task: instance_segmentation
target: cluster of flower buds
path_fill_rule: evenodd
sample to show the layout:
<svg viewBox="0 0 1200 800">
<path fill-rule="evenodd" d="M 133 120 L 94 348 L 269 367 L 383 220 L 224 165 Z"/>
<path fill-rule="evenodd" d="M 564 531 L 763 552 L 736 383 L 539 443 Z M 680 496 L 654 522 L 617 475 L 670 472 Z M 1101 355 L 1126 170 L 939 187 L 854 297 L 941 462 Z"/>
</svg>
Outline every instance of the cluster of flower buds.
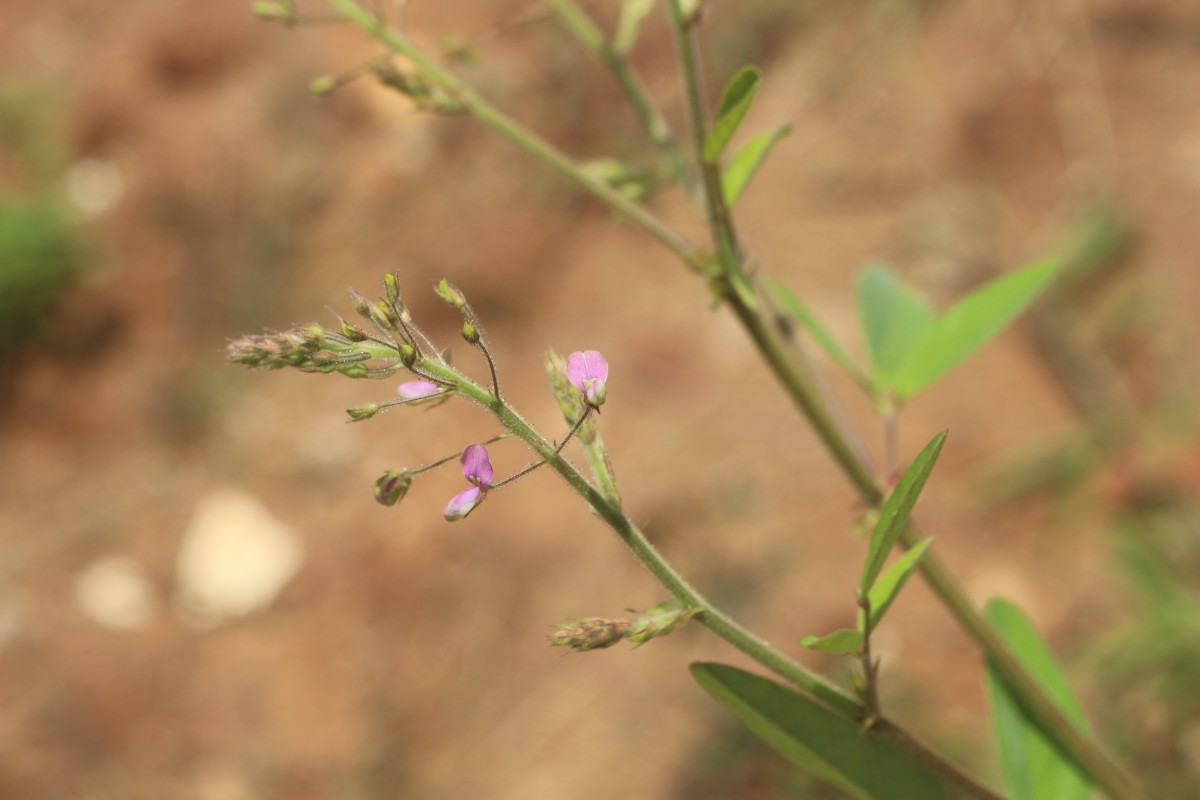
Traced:
<svg viewBox="0 0 1200 800">
<path fill-rule="evenodd" d="M 547 638 L 551 645 L 567 647 L 576 652 L 582 652 L 610 647 L 625 639 L 638 646 L 654 638 L 666 635 L 687 622 L 699 612 L 696 608 L 686 609 L 676 598 L 642 611 L 633 619 L 613 619 L 597 617 L 580 618 L 563 623 Z"/>
<path fill-rule="evenodd" d="M 310 372 L 337 372 L 352 377 L 384 378 L 405 370 L 414 377 L 399 384 L 393 399 L 353 406 L 346 410 L 351 421 L 364 421 L 391 407 L 441 402 L 475 385 L 449 365 L 448 352 L 439 350 L 414 322 L 399 293 L 397 275 L 385 275 L 383 298 L 373 302 L 352 289 L 350 295 L 355 310 L 366 324 L 353 324 L 342 319 L 336 331 L 313 323 L 286 331 L 239 338 L 228 345 L 229 360 L 253 367 L 272 369 L 291 367 Z M 486 445 L 497 439 L 471 444 L 461 452 L 418 468 L 387 470 L 374 483 L 374 495 L 381 504 L 392 506 L 404 498 L 416 476 L 457 458 L 470 487 L 458 493 L 448 504 L 443 515 L 451 522 L 465 518 L 491 492 L 546 462 L 538 462 L 501 481 L 493 481 L 494 472 Z M 555 371 L 555 393 L 573 427 L 557 447 L 559 451 L 605 401 L 608 364 L 600 352 L 589 350 L 572 353 Z M 462 338 L 483 354 L 491 373 L 491 400 L 502 402 L 496 365 L 479 319 L 461 291 L 443 279 L 435 288 L 436 295 L 463 316 Z M 595 422 L 591 419 L 585 444 L 595 441 Z"/>
</svg>

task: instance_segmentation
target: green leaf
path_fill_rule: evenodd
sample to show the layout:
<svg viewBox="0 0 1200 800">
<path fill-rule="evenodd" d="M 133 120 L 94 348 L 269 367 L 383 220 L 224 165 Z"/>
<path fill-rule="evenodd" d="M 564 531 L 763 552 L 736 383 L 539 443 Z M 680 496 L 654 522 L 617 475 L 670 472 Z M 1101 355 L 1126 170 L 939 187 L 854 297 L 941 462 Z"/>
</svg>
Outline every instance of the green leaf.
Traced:
<svg viewBox="0 0 1200 800">
<path fill-rule="evenodd" d="M 703 156 L 705 163 L 712 164 L 717 162 L 745 116 L 763 78 L 759 69 L 753 66 L 747 66 L 737 73 L 726 86 L 719 104 L 715 122 L 704 143 Z"/>
<path fill-rule="evenodd" d="M 860 277 L 857 286 L 857 296 L 861 323 L 866 337 L 875 385 L 878 392 L 885 393 L 894 388 L 896 376 L 908 359 L 916 343 L 936 321 L 936 314 L 928 299 L 902 282 L 890 267 L 881 263 L 870 266 Z"/>
<path fill-rule="evenodd" d="M 990 663 L 986 670 L 988 691 L 992 709 L 992 727 L 1004 776 L 1013 800 L 1086 800 L 1091 797 L 1091 785 L 1068 757 L 1060 751 L 1035 722 L 1026 717 L 1016 697 L 1009 690 L 1000 674 Z M 1049 649 L 1032 625 L 1013 604 L 995 598 L 987 606 L 985 614 L 1017 657 L 1078 730 L 1086 732 L 1087 724 L 1083 712 Z"/>
<path fill-rule="evenodd" d="M 856 653 L 861 649 L 863 637 L 861 631 L 850 629 L 841 629 L 820 637 L 813 635 L 805 636 L 801 641 L 802 646 L 815 651 L 821 652 L 845 654 Z"/>
<path fill-rule="evenodd" d="M 1057 261 L 1047 260 L 1026 267 L 987 283 L 964 298 L 924 331 L 924 335 L 912 346 L 907 359 L 896 378 L 895 387 L 902 398 L 910 397 L 945 375 L 989 341 L 1026 309 L 1047 285 L 1059 267 Z"/>
<path fill-rule="evenodd" d="M 747 142 L 737 151 L 730 161 L 722 176 L 722 187 L 726 205 L 732 207 L 755 174 L 776 142 L 791 132 L 791 126 L 784 125 L 758 135 Z"/>
<path fill-rule="evenodd" d="M 933 541 L 931 536 L 910 549 L 880 576 L 868 592 L 869 606 L 871 614 L 871 630 L 876 627 L 908 579 L 918 566 L 920 560 Z"/>
<path fill-rule="evenodd" d="M 944 431 L 935 436 L 914 460 L 884 503 L 871 536 L 860 584 L 859 593 L 867 597 L 895 542 L 907 524 L 911 512 L 936 462 L 948 433 Z"/>
<path fill-rule="evenodd" d="M 627 55 L 634 47 L 641 22 L 654 7 L 654 0 L 624 0 L 612 44 L 612 48 L 615 53 L 622 56 Z"/>
<path fill-rule="evenodd" d="M 939 779 L 916 758 L 871 730 L 864 731 L 859 723 L 836 713 L 806 696 L 770 680 L 727 665 L 699 663 L 691 665 L 692 675 L 705 690 L 736 715 L 763 740 L 808 772 L 862 800 L 940 800 L 945 794 Z"/>
<path fill-rule="evenodd" d="M 869 389 L 871 385 L 871 381 L 855 361 L 848 354 L 805 304 L 785 286 L 776 280 L 768 278 L 765 285 L 779 304 L 798 322 L 806 329 L 816 343 L 840 366 L 845 370 L 862 386 Z"/>
</svg>

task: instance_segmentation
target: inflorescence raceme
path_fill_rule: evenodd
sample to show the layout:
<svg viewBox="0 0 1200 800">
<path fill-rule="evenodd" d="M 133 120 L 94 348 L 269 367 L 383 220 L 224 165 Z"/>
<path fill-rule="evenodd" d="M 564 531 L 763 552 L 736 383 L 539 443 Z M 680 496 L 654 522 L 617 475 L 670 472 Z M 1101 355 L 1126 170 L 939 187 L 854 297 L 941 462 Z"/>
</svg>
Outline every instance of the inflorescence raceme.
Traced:
<svg viewBox="0 0 1200 800">
<path fill-rule="evenodd" d="M 352 406 L 346 410 L 351 422 L 366 420 L 393 406 L 438 404 L 460 394 L 488 406 L 502 405 L 497 368 L 480 321 L 461 291 L 443 279 L 435 288 L 436 295 L 463 315 L 462 336 L 467 343 L 480 351 L 488 365 L 492 382 L 488 393 L 449 364 L 448 350 L 439 350 L 415 322 L 400 296 L 397 276 L 389 273 L 384 280 L 384 296 L 373 303 L 353 289 L 350 294 L 354 309 L 366 324 L 354 324 L 340 318 L 337 330 L 313 323 L 283 331 L 239 338 L 228 345 L 228 358 L 232 362 L 258 368 L 275 369 L 290 367 L 309 372 L 337 372 L 353 378 L 387 378 L 406 370 L 413 378 L 399 384 L 394 399 Z M 406 496 L 416 476 L 457 458 L 470 485 L 451 499 L 443 514 L 448 521 L 462 520 L 493 491 L 545 464 L 544 458 L 497 482 L 486 445 L 512 435 L 507 432 L 484 442 L 469 444 L 464 450 L 420 467 L 388 470 L 374 482 L 374 498 L 383 505 L 394 505 Z M 601 353 L 590 350 L 572 353 L 565 361 L 553 352 L 546 357 L 554 391 L 571 429 L 554 450 L 556 456 L 576 433 L 583 429 L 585 446 L 596 441 L 595 423 L 589 418 L 605 401 L 608 364 Z"/>
</svg>

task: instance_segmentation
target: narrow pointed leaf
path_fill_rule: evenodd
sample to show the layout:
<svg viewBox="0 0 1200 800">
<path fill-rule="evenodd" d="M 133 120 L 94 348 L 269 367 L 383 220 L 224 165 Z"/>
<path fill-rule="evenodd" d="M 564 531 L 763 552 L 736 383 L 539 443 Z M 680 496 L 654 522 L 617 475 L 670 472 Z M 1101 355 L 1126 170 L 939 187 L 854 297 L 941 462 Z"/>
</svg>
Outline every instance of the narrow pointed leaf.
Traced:
<svg viewBox="0 0 1200 800">
<path fill-rule="evenodd" d="M 868 592 L 872 630 L 877 626 L 909 578 L 917 568 L 921 559 L 932 543 L 933 538 L 929 537 L 910 549 L 890 567 L 882 573 Z"/>
<path fill-rule="evenodd" d="M 747 142 L 735 153 L 722 175 L 722 187 L 726 205 L 732 207 L 764 161 L 771 149 L 778 140 L 791 132 L 791 126 L 784 125 L 758 135 Z"/>
<path fill-rule="evenodd" d="M 828 330 L 802 301 L 781 283 L 768 277 L 766 285 L 774 298 L 812 337 L 816 344 L 864 388 L 871 387 L 871 381 L 855 361 L 841 346 Z"/>
<path fill-rule="evenodd" d="M 726 86 L 719 104 L 715 121 L 704 142 L 703 157 L 705 163 L 713 164 L 717 162 L 745 116 L 761 83 L 762 75 L 757 67 L 747 66 L 737 73 Z"/>
<path fill-rule="evenodd" d="M 896 380 L 895 387 L 901 397 L 910 397 L 945 375 L 993 338 L 1030 305 L 1055 275 L 1058 265 L 1056 261 L 1046 260 L 1008 274 L 986 284 L 965 297 L 932 324 L 913 346 Z"/>
<path fill-rule="evenodd" d="M 844 654 L 857 653 L 862 645 L 862 634 L 859 630 L 847 629 L 841 629 L 820 637 L 813 635 L 805 636 L 801 641 L 802 646 L 815 651 L 820 652 Z"/>
<path fill-rule="evenodd" d="M 938 458 L 947 434 L 943 431 L 935 436 L 914 460 L 884 503 L 869 542 L 868 554 L 864 566 L 859 589 L 860 596 L 869 594 L 895 542 L 907 524 L 910 515 Z"/>
<path fill-rule="evenodd" d="M 752 731 L 782 754 L 813 775 L 862 800 L 940 800 L 946 797 L 938 778 L 913 756 L 871 730 L 863 731 L 860 724 L 831 710 L 802 694 L 760 676 L 726 665 L 707 663 L 692 664 L 691 671 L 697 682 L 719 702 L 739 717 Z"/>
<path fill-rule="evenodd" d="M 1013 800 L 1088 800 L 1092 792 L 1091 785 L 1068 757 L 1060 751 L 1033 721 L 1026 717 L 1019 703 L 996 670 L 989 664 L 986 671 L 988 691 L 992 712 L 992 729 L 1007 787 Z M 1013 604 L 994 598 L 985 609 L 986 616 L 1030 673 L 1080 731 L 1087 731 L 1086 719 L 1053 655 L 1032 625 Z"/>
<path fill-rule="evenodd" d="M 654 0 L 623 0 L 617 26 L 612 45 L 614 52 L 622 56 L 627 55 L 633 48 L 636 41 L 640 25 L 643 20 L 654 7 Z"/>
<path fill-rule="evenodd" d="M 875 386 L 879 392 L 888 392 L 894 388 L 897 375 L 908 360 L 914 346 L 934 323 L 936 315 L 931 303 L 919 292 L 903 283 L 891 268 L 883 264 L 874 264 L 860 276 L 857 286 L 857 295 L 860 318 L 867 343 Z"/>
</svg>

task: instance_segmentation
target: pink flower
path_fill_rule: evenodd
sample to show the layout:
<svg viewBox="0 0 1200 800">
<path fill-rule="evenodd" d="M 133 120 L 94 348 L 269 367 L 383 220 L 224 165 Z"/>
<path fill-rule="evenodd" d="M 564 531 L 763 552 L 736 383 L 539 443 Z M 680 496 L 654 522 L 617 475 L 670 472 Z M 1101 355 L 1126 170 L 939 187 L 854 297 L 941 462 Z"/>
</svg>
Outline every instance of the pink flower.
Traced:
<svg viewBox="0 0 1200 800">
<path fill-rule="evenodd" d="M 417 400 L 434 396 L 438 394 L 443 388 L 437 384 L 431 381 L 421 380 L 404 382 L 397 387 L 397 393 L 402 400 Z"/>
<path fill-rule="evenodd" d="M 457 521 L 467 516 L 484 498 L 493 478 L 493 470 L 486 447 L 481 444 L 473 444 L 465 448 L 460 458 L 460 463 L 465 477 L 473 485 L 454 496 L 445 509 L 444 516 L 447 521 Z"/>
<path fill-rule="evenodd" d="M 569 382 L 581 391 L 587 404 L 597 410 L 606 400 L 606 382 L 608 375 L 608 364 L 600 352 L 592 350 L 573 352 L 567 359 L 567 375 Z"/>
</svg>

